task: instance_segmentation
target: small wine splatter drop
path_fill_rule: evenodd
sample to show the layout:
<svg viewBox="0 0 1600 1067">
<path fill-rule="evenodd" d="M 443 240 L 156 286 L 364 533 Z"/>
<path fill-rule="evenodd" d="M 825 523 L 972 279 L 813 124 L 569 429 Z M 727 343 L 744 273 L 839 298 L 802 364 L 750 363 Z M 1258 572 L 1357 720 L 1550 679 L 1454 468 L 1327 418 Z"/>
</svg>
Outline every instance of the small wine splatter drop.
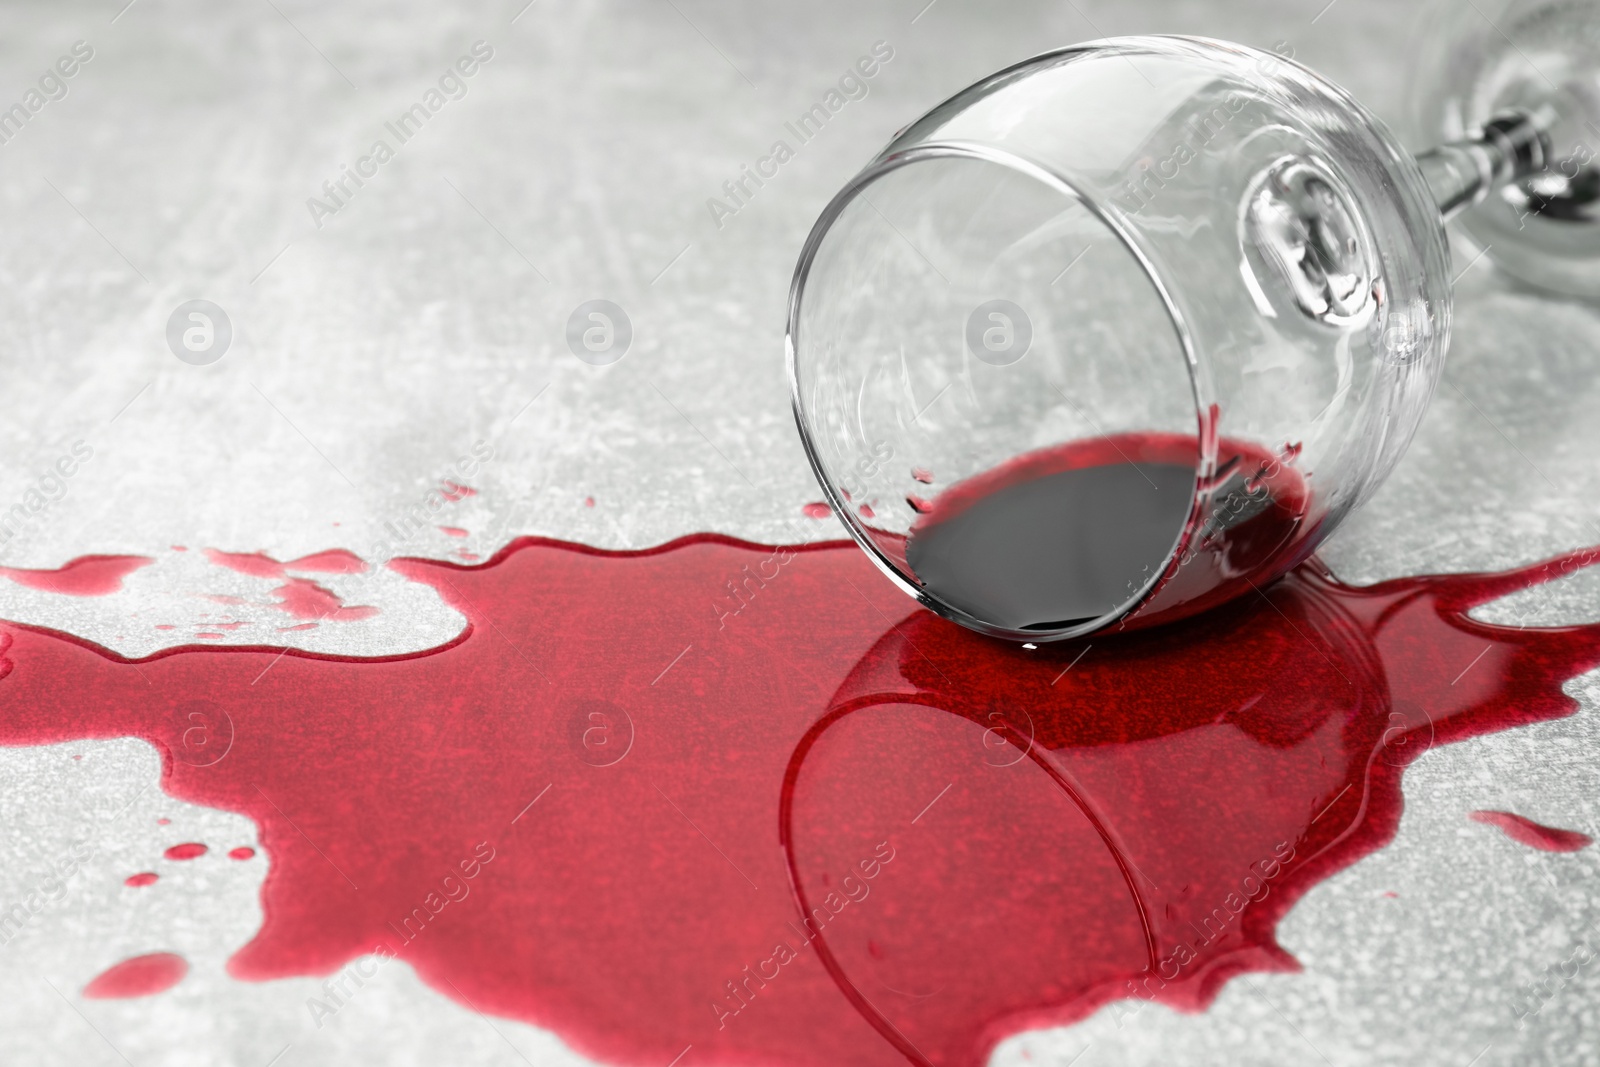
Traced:
<svg viewBox="0 0 1600 1067">
<path fill-rule="evenodd" d="M 931 484 L 934 479 L 932 472 L 924 468 L 917 467 L 912 469 L 911 474 L 914 479 L 919 482 L 925 484 Z"/>
<path fill-rule="evenodd" d="M 253 577 L 281 577 L 284 572 L 284 564 L 262 553 L 231 553 L 212 548 L 203 549 L 204 556 L 213 564 Z"/>
<path fill-rule="evenodd" d="M 208 849 L 205 844 L 194 842 L 188 842 L 174 845 L 165 850 L 164 854 L 167 859 L 178 861 L 186 861 L 195 859 L 207 853 Z"/>
<path fill-rule="evenodd" d="M 228 852 L 228 858 L 238 861 L 243 861 L 251 859 L 256 855 L 255 849 L 248 846 L 241 846 L 233 849 Z"/>
<path fill-rule="evenodd" d="M 365 573 L 368 568 L 367 563 L 359 557 L 344 549 L 331 549 L 289 561 L 285 566 L 287 570 L 309 571 L 336 574 L 346 574 Z"/>
<path fill-rule="evenodd" d="M 157 952 L 130 958 L 110 967 L 88 983 L 83 990 L 83 997 L 94 999 L 122 999 L 149 996 L 162 992 L 176 985 L 188 972 L 188 964 L 181 956 L 166 952 Z"/>
<path fill-rule="evenodd" d="M 861 504 L 858 510 L 862 517 L 870 520 L 875 518 L 875 512 L 870 504 Z"/>
<path fill-rule="evenodd" d="M 803 506 L 803 512 L 806 516 L 815 519 L 824 519 L 830 517 L 832 513 L 832 509 L 827 503 L 821 502 L 811 502 Z"/>
<path fill-rule="evenodd" d="M 284 562 L 263 553 L 233 553 L 208 547 L 203 553 L 211 563 L 252 577 L 271 578 L 284 577 L 290 571 L 338 574 L 364 573 L 367 569 L 366 561 L 343 549 L 332 549 Z"/>
<path fill-rule="evenodd" d="M 584 505 L 589 508 L 593 508 L 595 505 L 595 498 L 592 496 L 587 496 L 584 501 Z"/>
<path fill-rule="evenodd" d="M 376 606 L 345 606 L 341 598 L 325 587 L 308 579 L 291 578 L 271 592 L 281 609 L 295 618 L 343 622 L 360 620 L 380 614 Z"/>
<path fill-rule="evenodd" d="M 1512 813 L 1492 810 L 1479 810 L 1471 813 L 1469 817 L 1476 822 L 1497 827 L 1506 837 L 1521 844 L 1548 852 L 1574 852 L 1593 844 L 1593 838 L 1580 832 L 1546 826 Z"/>
<path fill-rule="evenodd" d="M 159 875 L 154 872 L 141 872 L 132 875 L 125 879 L 124 884 L 129 887 L 139 888 L 155 884 L 159 879 Z"/>
<path fill-rule="evenodd" d="M 453 526 L 438 526 L 439 530 L 448 536 L 455 538 L 465 538 L 469 535 L 469 531 L 464 528 Z"/>
<path fill-rule="evenodd" d="M 932 510 L 932 504 L 927 500 L 919 496 L 912 494 L 908 494 L 905 499 L 909 507 L 915 512 L 919 514 L 929 514 Z"/>
</svg>

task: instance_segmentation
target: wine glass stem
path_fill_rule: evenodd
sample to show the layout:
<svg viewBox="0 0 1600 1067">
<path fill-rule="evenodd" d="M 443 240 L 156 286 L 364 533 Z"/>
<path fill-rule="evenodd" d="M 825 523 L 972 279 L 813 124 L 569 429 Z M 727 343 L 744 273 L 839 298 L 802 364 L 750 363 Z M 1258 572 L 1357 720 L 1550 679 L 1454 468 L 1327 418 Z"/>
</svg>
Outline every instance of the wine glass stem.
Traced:
<svg viewBox="0 0 1600 1067">
<path fill-rule="evenodd" d="M 1546 130 L 1549 123 L 1540 116 L 1518 112 L 1491 120 L 1476 138 L 1448 143 L 1417 156 L 1417 160 L 1443 218 L 1446 222 L 1481 202 L 1493 191 L 1543 170 L 1549 157 L 1550 143 Z"/>
</svg>

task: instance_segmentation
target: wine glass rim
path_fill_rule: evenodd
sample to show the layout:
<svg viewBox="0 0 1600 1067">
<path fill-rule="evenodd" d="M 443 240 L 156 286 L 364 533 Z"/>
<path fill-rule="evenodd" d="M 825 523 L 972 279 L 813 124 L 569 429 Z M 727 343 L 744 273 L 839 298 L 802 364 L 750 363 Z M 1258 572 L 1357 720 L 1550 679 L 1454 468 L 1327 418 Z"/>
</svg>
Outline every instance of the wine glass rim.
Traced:
<svg viewBox="0 0 1600 1067">
<path fill-rule="evenodd" d="M 1208 432 L 1210 396 L 1194 336 L 1165 276 L 1137 233 L 1116 208 L 1085 189 L 1069 175 L 1024 155 L 983 142 L 944 138 L 884 151 L 850 180 L 830 201 L 814 224 L 801 251 L 791 283 L 785 339 L 785 362 L 794 416 L 807 460 L 830 505 L 854 540 L 896 585 L 930 610 L 979 632 L 1015 641 L 1042 643 L 1067 640 L 1099 631 L 1136 611 L 1158 586 L 1183 548 L 1201 501 L 1201 488 L 1214 473 L 1217 451 L 1214 433 Z M 1152 284 L 1178 340 L 1195 409 L 1197 458 L 1187 517 L 1165 556 L 1141 587 L 1115 608 L 1099 617 L 1055 630 L 1024 630 L 995 625 L 936 597 L 904 577 L 839 492 L 825 466 L 808 427 L 798 365 L 801 305 L 812 266 L 825 238 L 846 208 L 872 184 L 892 172 L 915 163 L 943 159 L 964 159 L 995 165 L 1028 177 L 1081 206 L 1113 234 Z M 1049 57 L 1106 43 L 1096 42 L 1043 54 Z"/>
</svg>

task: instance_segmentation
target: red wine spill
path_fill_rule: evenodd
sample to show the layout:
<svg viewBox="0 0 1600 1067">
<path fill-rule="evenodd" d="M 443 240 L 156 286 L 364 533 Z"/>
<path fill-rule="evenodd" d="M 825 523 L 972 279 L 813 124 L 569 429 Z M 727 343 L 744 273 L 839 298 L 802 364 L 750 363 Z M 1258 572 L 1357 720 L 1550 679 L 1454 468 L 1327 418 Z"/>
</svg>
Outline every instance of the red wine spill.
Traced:
<svg viewBox="0 0 1600 1067">
<path fill-rule="evenodd" d="M 1593 844 L 1593 838 L 1580 832 L 1546 826 L 1512 813 L 1486 810 L 1471 812 L 1469 817 L 1476 822 L 1497 827 L 1505 836 L 1518 843 L 1549 852 L 1574 852 Z"/>
<path fill-rule="evenodd" d="M 981 1064 L 996 1041 L 1027 1026 L 1070 1023 L 1119 998 L 1141 997 L 1196 1011 L 1233 975 L 1295 968 L 1273 937 L 1278 919 L 1313 885 L 1391 840 L 1399 823 L 1402 768 L 1432 745 L 1571 714 L 1561 683 L 1600 664 L 1600 625 L 1515 629 L 1472 620 L 1469 609 L 1600 559 L 1595 552 L 1507 573 L 1408 578 L 1355 589 L 1309 563 L 1262 592 L 1185 623 L 1031 650 L 982 638 L 908 604 L 850 544 L 770 548 L 702 534 L 643 552 L 610 552 L 545 540 L 519 540 L 479 567 L 405 559 L 392 565 L 464 613 L 470 624 L 457 640 L 426 653 L 360 661 L 274 648 L 181 647 L 133 662 L 74 636 L 8 624 L 0 698 L 0 745 L 139 736 L 160 749 L 167 795 L 250 817 L 269 856 L 260 932 L 229 963 L 241 980 L 331 975 L 363 953 L 393 954 L 442 995 L 553 1030 L 586 1055 L 616 1063 L 668 1063 L 691 1043 L 696 1064 Z"/>
<path fill-rule="evenodd" d="M 83 989 L 83 996 L 96 999 L 117 999 L 150 996 L 164 991 L 176 985 L 188 972 L 188 964 L 184 958 L 173 953 L 159 952 L 129 958 L 109 968 L 90 981 Z"/>
</svg>

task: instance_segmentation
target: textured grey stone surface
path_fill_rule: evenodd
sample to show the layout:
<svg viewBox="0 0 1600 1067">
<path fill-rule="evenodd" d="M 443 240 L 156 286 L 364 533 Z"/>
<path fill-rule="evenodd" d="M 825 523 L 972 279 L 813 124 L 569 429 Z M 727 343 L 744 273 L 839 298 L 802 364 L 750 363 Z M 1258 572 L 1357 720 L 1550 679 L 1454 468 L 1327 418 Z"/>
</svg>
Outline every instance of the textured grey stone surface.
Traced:
<svg viewBox="0 0 1600 1067">
<path fill-rule="evenodd" d="M 1396 123 L 1417 32 L 1412 8 L 1382 3 L 1157 2 L 716 4 L 700 1 L 318 4 L 277 0 L 0 6 L 0 102 L 17 98 L 79 39 L 95 56 L 0 154 L 0 365 L 8 400 L 0 428 L 0 511 L 10 507 L 78 440 L 94 449 L 57 502 L 0 549 L 0 566 L 49 567 L 86 553 L 142 553 L 156 559 L 113 597 L 74 600 L 0 583 L 0 617 L 51 625 L 138 655 L 236 620 L 224 642 L 296 641 L 321 650 L 371 654 L 429 647 L 457 632 L 462 620 L 434 597 L 380 571 L 329 582 L 347 602 L 383 608 L 371 621 L 285 633 L 265 582 L 206 564 L 198 546 L 293 556 L 341 546 L 365 556 L 488 554 L 514 534 L 545 534 L 607 546 L 643 546 L 708 528 L 767 541 L 838 534 L 798 513 L 816 495 L 791 426 L 781 368 L 784 304 L 795 252 L 823 202 L 896 128 L 980 75 L 1051 46 L 1126 32 L 1193 32 L 1268 47 L 1280 41 Z M 1579 680 L 1574 718 L 1429 752 L 1406 776 L 1407 810 L 1395 844 L 1311 891 L 1282 924 L 1281 939 L 1305 973 L 1235 980 L 1204 1015 L 1109 1009 L 1078 1027 L 1017 1036 L 996 1054 L 1001 1063 L 1330 1064 L 1596 1063 L 1597 985 L 1586 970 L 1519 1031 L 1512 999 L 1599 917 L 1595 853 L 1535 854 L 1464 818 L 1475 807 L 1507 807 L 1560 826 L 1600 832 L 1599 691 Z M 48 858 L 81 841 L 93 855 L 25 935 L 0 948 L 0 1059 L 7 1063 L 264 1065 L 579 1062 L 553 1035 L 507 1020 L 484 1021 L 393 967 L 330 1025 L 313 1030 L 303 1005 L 315 982 L 235 983 L 222 966 L 257 926 L 265 861 L 198 860 L 160 900 L 92 889 L 158 852 L 157 816 L 206 841 L 251 842 L 247 821 L 164 798 L 151 748 L 127 740 L 0 751 L 0 903 L 22 899 L 48 876 Z M 1452 362 L 1419 438 L 1391 481 L 1325 550 L 1347 579 L 1507 566 L 1600 540 L 1597 309 L 1513 289 L 1482 261 L 1462 276 Z M 705 204 L 878 39 L 896 49 L 866 99 L 853 102 L 743 208 L 717 225 Z M 495 52 L 453 100 L 319 228 L 306 204 L 478 39 Z M 154 941 L 185 952 L 195 970 L 174 992 L 144 1003 L 83 1002 L 75 991 L 128 947 Z M 623 306 L 635 331 L 625 359 L 597 368 L 568 354 L 565 323 L 577 304 L 599 297 Z M 235 328 L 231 350 L 209 367 L 180 363 L 166 347 L 168 314 L 194 297 L 220 304 Z M 399 543 L 391 532 L 480 442 L 494 453 L 468 481 L 478 490 Z M 1552 621 L 1596 618 L 1597 582 L 1574 578 L 1538 609 Z"/>
</svg>

